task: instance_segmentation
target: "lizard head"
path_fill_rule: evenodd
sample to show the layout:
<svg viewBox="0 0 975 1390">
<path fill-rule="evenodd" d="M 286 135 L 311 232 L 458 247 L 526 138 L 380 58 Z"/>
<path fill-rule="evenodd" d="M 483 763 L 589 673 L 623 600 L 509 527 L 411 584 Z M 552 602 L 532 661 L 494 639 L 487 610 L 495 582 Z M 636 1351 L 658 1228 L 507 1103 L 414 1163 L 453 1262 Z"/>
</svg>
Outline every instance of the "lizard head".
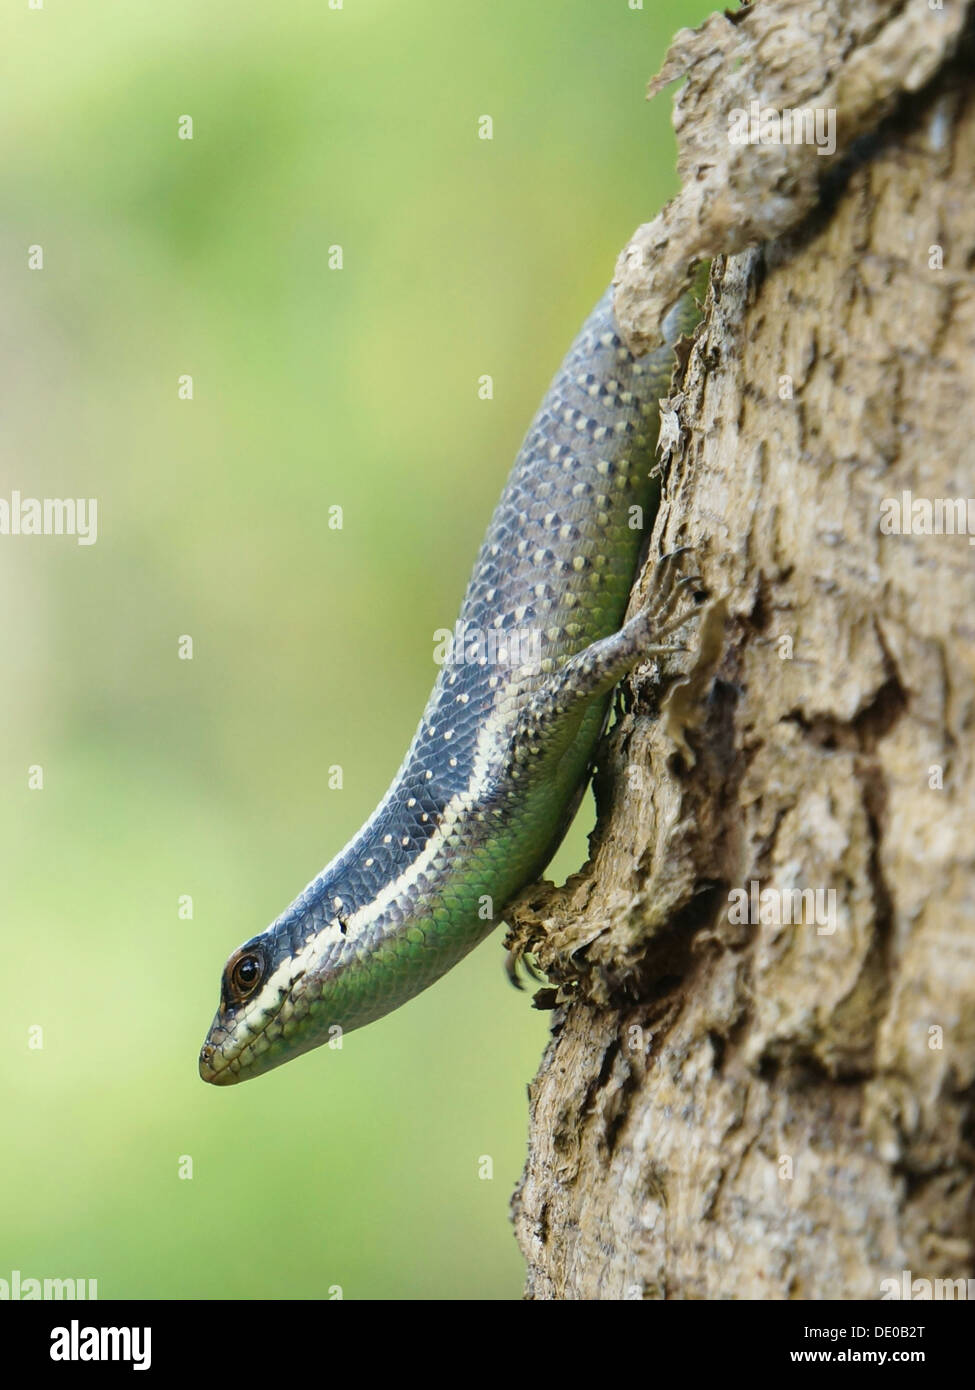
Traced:
<svg viewBox="0 0 975 1390">
<path fill-rule="evenodd" d="M 222 975 L 220 1003 L 200 1053 L 199 1068 L 202 1079 L 215 1085 L 230 1085 L 262 1073 L 304 1049 L 294 1038 L 308 1007 L 301 990 L 306 971 L 288 949 L 275 948 L 275 938 L 271 929 L 241 945 L 228 959 Z"/>
</svg>

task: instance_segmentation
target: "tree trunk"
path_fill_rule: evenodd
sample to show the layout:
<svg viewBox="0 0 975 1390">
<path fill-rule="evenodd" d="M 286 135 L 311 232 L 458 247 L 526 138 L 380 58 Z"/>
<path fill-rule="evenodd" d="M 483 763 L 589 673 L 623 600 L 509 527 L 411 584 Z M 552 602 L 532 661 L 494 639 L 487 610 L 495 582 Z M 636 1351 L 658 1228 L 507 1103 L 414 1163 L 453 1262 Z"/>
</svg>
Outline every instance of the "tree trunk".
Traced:
<svg viewBox="0 0 975 1390">
<path fill-rule="evenodd" d="M 512 1206 L 531 1298 L 884 1298 L 907 1281 L 969 1278 L 973 1267 L 975 1029 L 975 500 L 975 103 L 971 11 L 959 3 L 766 0 L 679 36 L 663 77 L 690 72 L 676 113 L 685 193 L 636 239 L 621 262 L 618 315 L 629 336 L 642 342 L 693 257 L 717 253 L 704 322 L 664 413 L 665 499 L 650 551 L 690 545 L 709 600 L 684 656 L 641 668 L 601 756 L 590 863 L 563 888 L 535 887 L 512 914 L 512 945 L 533 953 L 553 984 L 538 1001 L 554 1008 L 552 1039 L 531 1089 L 530 1153 Z M 762 144 L 729 146 L 730 113 L 758 95 L 764 105 L 835 108 L 837 154 Z"/>
</svg>

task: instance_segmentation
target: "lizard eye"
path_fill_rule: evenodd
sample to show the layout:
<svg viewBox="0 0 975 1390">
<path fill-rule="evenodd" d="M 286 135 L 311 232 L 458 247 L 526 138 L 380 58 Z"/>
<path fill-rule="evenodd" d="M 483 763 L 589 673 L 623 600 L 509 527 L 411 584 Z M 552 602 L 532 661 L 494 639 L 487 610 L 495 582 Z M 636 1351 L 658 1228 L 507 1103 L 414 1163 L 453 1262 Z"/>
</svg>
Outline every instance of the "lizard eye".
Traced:
<svg viewBox="0 0 975 1390">
<path fill-rule="evenodd" d="M 265 970 L 263 957 L 256 952 L 249 951 L 241 955 L 229 969 L 227 979 L 229 1000 L 235 1005 L 245 1002 L 259 986 L 263 978 Z"/>
</svg>

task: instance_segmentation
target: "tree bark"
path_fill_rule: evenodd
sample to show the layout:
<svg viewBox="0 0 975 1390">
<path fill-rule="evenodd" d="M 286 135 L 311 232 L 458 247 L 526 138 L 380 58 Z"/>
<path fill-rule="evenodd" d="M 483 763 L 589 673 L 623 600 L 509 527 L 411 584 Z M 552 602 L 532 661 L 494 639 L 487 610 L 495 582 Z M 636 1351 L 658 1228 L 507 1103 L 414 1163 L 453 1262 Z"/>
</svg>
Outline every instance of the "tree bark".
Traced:
<svg viewBox="0 0 975 1390">
<path fill-rule="evenodd" d="M 881 1298 L 910 1281 L 972 1277 L 975 1151 L 975 501 L 947 513 L 974 535 L 937 533 L 937 500 L 975 498 L 975 100 L 971 12 L 964 4 L 766 1 L 679 36 L 663 76 L 690 73 L 676 116 L 685 195 L 636 238 L 620 264 L 619 320 L 642 342 L 694 257 L 716 253 L 705 319 L 664 410 L 665 495 L 650 554 L 689 544 L 709 598 L 686 655 L 638 670 L 600 758 L 590 862 L 562 888 L 537 885 L 512 913 L 511 945 L 532 953 L 551 981 L 538 1003 L 554 1008 L 552 1038 L 530 1092 L 530 1153 L 512 1205 L 531 1298 Z M 778 108 L 835 103 L 838 147 L 834 158 L 772 146 L 726 147 L 730 107 L 747 107 L 749 93 Z M 801 921 L 789 923 L 790 890 L 806 890 Z M 647 596 L 649 562 L 635 594 Z"/>
</svg>

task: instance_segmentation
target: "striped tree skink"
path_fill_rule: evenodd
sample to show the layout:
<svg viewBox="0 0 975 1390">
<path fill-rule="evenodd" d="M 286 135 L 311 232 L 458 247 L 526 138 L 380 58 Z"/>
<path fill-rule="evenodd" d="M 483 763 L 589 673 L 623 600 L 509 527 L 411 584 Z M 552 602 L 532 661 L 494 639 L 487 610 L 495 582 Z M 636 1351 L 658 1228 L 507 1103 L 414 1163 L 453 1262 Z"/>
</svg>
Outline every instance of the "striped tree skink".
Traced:
<svg viewBox="0 0 975 1390">
<path fill-rule="evenodd" d="M 502 920 L 506 904 L 541 873 L 559 846 L 583 793 L 616 682 L 690 615 L 681 608 L 691 576 L 681 578 L 679 561 L 661 561 L 653 604 L 622 625 L 640 552 L 658 509 L 660 483 L 653 471 L 660 398 L 668 393 L 676 342 L 700 317 L 693 294 L 682 298 L 663 322 L 663 346 L 637 361 L 620 340 L 609 289 L 586 321 L 539 409 L 515 463 L 478 555 L 449 650 L 407 755 L 388 792 L 366 824 L 272 925 L 231 954 L 223 973 L 220 1004 L 199 1058 L 202 1079 L 223 1086 L 253 1077 L 398 1007 L 441 977 Z"/>
</svg>

